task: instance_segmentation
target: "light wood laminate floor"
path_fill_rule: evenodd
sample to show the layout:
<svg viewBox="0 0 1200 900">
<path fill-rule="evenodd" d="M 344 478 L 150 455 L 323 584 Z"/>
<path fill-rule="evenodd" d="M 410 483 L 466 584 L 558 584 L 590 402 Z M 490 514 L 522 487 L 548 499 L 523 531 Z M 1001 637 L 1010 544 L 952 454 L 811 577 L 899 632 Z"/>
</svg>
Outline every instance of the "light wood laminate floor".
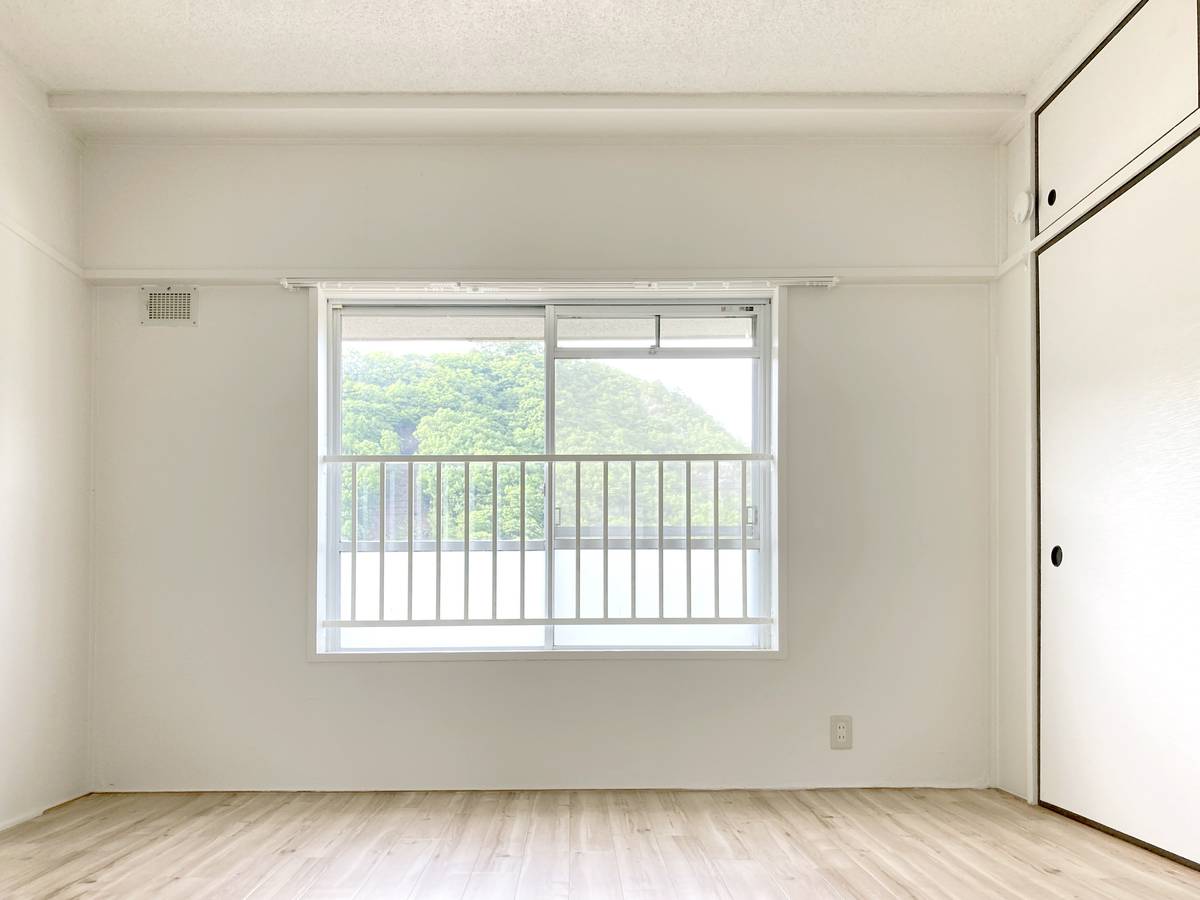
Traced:
<svg viewBox="0 0 1200 900">
<path fill-rule="evenodd" d="M 778 791 L 538 791 L 488 792 L 110 794 L 86 796 L 0 834 L 0 898 L 559 898 L 563 897 L 692 898 L 1015 898 L 1200 898 L 1200 873 L 996 791 L 922 789 Z"/>
</svg>

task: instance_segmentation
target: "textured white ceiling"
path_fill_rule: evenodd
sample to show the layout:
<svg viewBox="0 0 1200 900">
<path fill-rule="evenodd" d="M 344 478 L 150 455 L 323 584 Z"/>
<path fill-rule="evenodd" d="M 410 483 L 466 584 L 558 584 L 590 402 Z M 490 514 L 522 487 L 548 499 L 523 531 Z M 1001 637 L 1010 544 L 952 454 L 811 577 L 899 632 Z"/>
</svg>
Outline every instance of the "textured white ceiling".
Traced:
<svg viewBox="0 0 1200 900">
<path fill-rule="evenodd" d="M 325 92 L 334 91 L 481 92 L 1023 92 L 1104 0 L 340 0 L 0 0 L 0 44 L 52 90 Z"/>
</svg>

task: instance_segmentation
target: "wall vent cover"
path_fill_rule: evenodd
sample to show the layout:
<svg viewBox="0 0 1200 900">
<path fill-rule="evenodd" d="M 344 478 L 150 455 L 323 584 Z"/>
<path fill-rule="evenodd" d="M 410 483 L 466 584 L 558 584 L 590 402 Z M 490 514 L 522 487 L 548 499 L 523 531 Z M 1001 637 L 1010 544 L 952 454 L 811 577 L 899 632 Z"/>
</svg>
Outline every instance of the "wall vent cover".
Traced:
<svg viewBox="0 0 1200 900">
<path fill-rule="evenodd" d="M 166 286 L 141 286 L 141 294 L 143 307 L 141 321 L 142 326 L 165 326 L 196 325 L 196 303 L 197 287 Z"/>
</svg>

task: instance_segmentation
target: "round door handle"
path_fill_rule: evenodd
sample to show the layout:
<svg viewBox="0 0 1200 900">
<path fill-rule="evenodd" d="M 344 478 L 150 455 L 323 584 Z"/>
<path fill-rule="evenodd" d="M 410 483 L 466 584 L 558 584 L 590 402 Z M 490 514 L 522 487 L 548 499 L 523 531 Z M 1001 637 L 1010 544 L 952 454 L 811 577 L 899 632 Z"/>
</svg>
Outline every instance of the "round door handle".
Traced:
<svg viewBox="0 0 1200 900">
<path fill-rule="evenodd" d="M 1052 550 L 1050 556 L 1051 562 L 1054 567 L 1058 567 L 1061 565 L 1063 557 L 1063 552 L 1061 546 L 1056 545 Z"/>
<path fill-rule="evenodd" d="M 1055 203 L 1057 198 L 1056 189 L 1051 189 L 1048 193 L 1047 198 L 1047 202 L 1049 206 L 1053 206 Z"/>
</svg>

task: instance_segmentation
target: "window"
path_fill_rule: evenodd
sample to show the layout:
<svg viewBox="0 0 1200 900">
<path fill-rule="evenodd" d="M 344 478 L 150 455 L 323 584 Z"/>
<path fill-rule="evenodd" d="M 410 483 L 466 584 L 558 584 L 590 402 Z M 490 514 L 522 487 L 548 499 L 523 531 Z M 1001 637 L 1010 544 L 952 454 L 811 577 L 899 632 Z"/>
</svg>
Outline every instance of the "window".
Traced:
<svg viewBox="0 0 1200 900">
<path fill-rule="evenodd" d="M 712 302 L 525 300 L 479 306 L 343 298 L 327 301 L 325 431 L 318 516 L 323 533 L 317 603 L 317 650 L 321 653 L 394 654 L 446 651 L 762 650 L 775 648 L 777 631 L 769 556 L 773 465 L 769 452 L 769 302 L 764 298 L 717 299 Z"/>
</svg>

